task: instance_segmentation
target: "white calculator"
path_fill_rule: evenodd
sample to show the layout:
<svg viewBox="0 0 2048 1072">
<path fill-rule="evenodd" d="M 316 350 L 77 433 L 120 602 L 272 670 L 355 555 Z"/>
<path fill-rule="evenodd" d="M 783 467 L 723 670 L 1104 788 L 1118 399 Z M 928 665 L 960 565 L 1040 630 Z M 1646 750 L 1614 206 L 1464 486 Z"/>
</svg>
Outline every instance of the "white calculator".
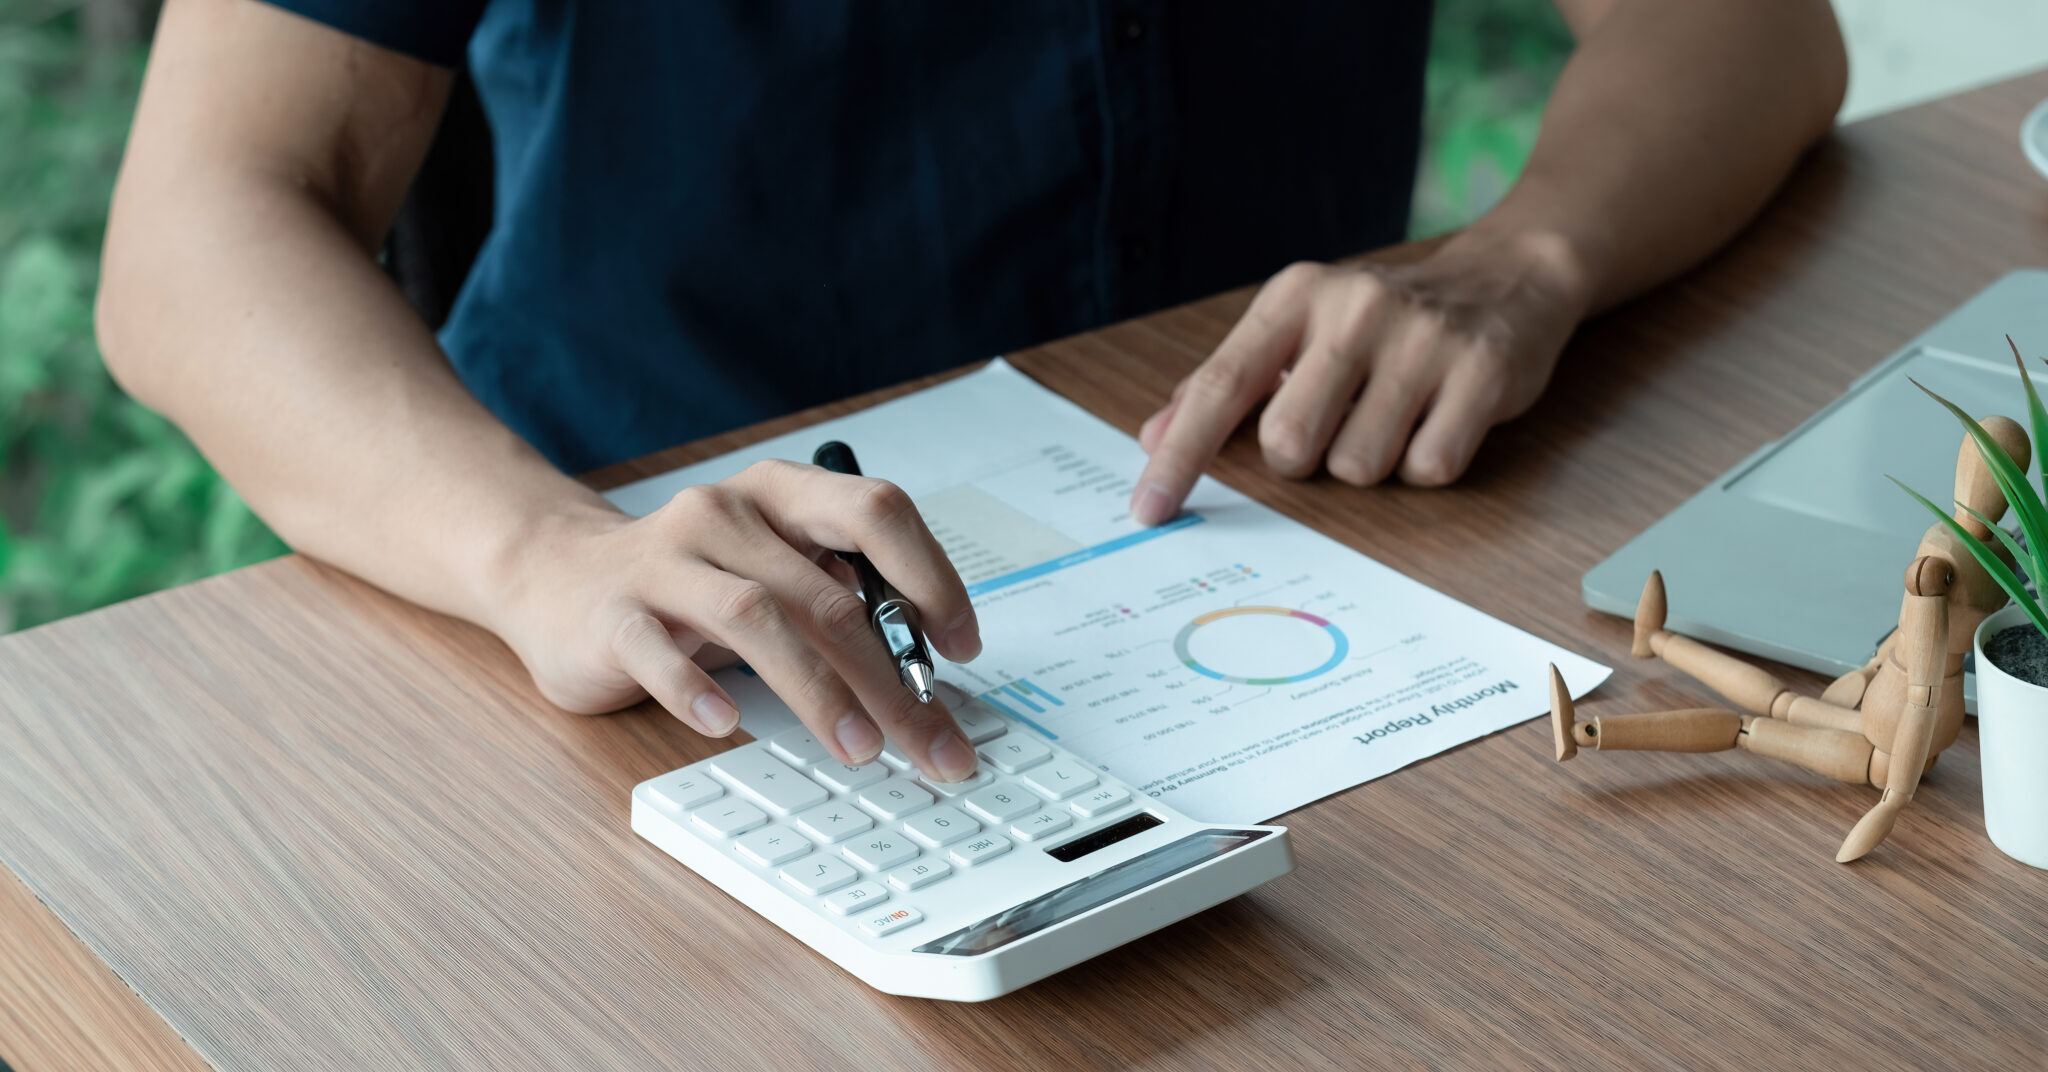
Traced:
<svg viewBox="0 0 2048 1072">
<path fill-rule="evenodd" d="M 857 767 L 836 763 L 811 733 L 797 728 L 644 782 L 633 790 L 633 830 L 876 989 L 902 995 L 973 1002 L 1002 995 L 1291 872 L 1294 863 L 1284 827 L 1208 825 L 1178 814 L 978 703 L 955 707 L 955 717 L 983 759 L 976 777 L 958 785 L 928 782 L 892 744 L 875 763 Z"/>
</svg>

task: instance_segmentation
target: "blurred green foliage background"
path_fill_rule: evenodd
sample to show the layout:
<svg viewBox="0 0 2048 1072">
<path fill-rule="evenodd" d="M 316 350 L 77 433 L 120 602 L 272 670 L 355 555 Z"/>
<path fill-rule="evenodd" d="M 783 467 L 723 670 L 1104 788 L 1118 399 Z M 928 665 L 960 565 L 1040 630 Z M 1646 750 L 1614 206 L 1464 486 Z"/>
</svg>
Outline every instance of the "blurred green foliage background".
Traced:
<svg viewBox="0 0 2048 1072">
<path fill-rule="evenodd" d="M 139 86 L 156 0 L 0 0 L 0 632 L 25 627 L 267 558 L 286 550 L 174 427 L 123 394 L 106 375 L 93 340 L 92 309 L 107 202 Z M 1544 102 L 1571 44 L 1548 0 L 1438 0 L 1427 86 L 1426 149 L 1415 199 L 1414 231 L 1419 237 L 1461 226 L 1493 203 L 1521 169 Z"/>
</svg>

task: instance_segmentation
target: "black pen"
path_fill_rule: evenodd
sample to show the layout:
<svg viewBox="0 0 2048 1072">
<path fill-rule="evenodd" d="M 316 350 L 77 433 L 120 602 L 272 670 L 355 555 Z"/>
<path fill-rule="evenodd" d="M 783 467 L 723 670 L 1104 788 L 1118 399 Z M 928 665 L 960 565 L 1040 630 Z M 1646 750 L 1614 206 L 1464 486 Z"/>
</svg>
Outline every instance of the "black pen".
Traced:
<svg viewBox="0 0 2048 1072">
<path fill-rule="evenodd" d="M 887 582 L 866 556 L 856 551 L 840 551 L 837 556 L 852 568 L 857 576 L 862 597 L 868 603 L 870 622 L 895 662 L 899 679 L 921 703 L 930 703 L 935 675 L 916 608 Z M 831 472 L 857 476 L 862 475 L 852 450 L 847 444 L 836 440 L 822 444 L 814 454 L 813 463 Z"/>
</svg>

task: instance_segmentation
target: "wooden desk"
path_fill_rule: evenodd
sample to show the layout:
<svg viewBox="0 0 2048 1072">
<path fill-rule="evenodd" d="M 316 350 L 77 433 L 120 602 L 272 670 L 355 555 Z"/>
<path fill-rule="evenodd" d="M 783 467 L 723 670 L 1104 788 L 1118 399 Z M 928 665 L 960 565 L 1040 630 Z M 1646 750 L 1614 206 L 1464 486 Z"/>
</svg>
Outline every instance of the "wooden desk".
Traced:
<svg viewBox="0 0 2048 1072">
<path fill-rule="evenodd" d="M 0 877 L 0 1052 L 23 1067 L 309 1068 L 914 1067 L 1763 1067 L 2040 1068 L 2048 1047 L 2048 876 L 2003 858 L 1983 837 L 1974 728 L 1964 732 L 1885 847 L 1851 868 L 1829 856 L 1873 796 L 1743 754 L 1610 756 L 1555 766 L 1544 724 L 1526 724 L 1289 815 L 1302 868 L 1296 875 L 1000 1001 L 971 1007 L 887 997 L 867 989 L 631 834 L 627 788 L 717 749 L 656 711 L 585 720 L 548 709 L 496 641 L 295 557 L 0 640 L 0 855 L 27 888 Z M 1693 276 L 1585 330 L 1538 413 L 1496 434 L 1465 485 L 1436 492 L 1272 480 L 1242 436 L 1213 470 L 1226 481 L 1453 596 L 1622 668 L 1590 710 L 1684 706 L 1703 693 L 1663 666 L 1629 660 L 1627 624 L 1581 608 L 1579 574 L 1721 471 L 1840 392 L 1854 376 L 2011 266 L 2048 264 L 2048 184 L 2027 172 L 2013 140 L 2024 110 L 2048 93 L 2046 72 L 1858 126 L 1819 151 L 1750 235 Z M 1018 366 L 1131 430 L 1240 312 L 1242 292 L 1016 355 Z M 731 434 L 608 475 L 650 472 L 854 407 L 853 402 Z"/>
</svg>

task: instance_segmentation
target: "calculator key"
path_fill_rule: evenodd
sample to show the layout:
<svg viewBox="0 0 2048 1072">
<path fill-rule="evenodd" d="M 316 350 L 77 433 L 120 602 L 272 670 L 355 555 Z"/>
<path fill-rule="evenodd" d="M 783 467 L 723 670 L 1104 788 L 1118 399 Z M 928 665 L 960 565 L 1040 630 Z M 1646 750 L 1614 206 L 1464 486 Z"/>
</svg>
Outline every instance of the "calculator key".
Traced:
<svg viewBox="0 0 2048 1072">
<path fill-rule="evenodd" d="M 801 813 L 795 817 L 799 829 L 820 841 L 834 843 L 873 827 L 874 820 L 850 801 L 841 800 L 827 803 Z"/>
<path fill-rule="evenodd" d="M 917 784 L 906 780 L 896 779 L 862 789 L 855 797 L 861 807 L 880 818 L 893 821 L 898 820 L 932 805 L 935 799 L 931 793 Z"/>
<path fill-rule="evenodd" d="M 885 747 L 880 756 L 881 761 L 900 771 L 912 770 L 914 764 L 895 742 L 889 742 Z"/>
<path fill-rule="evenodd" d="M 907 906 L 903 906 L 886 912 L 871 913 L 860 921 L 861 930 L 874 937 L 883 937 L 918 923 L 924 918 L 919 910 Z"/>
<path fill-rule="evenodd" d="M 1072 801 L 1070 805 L 1075 812 L 1084 817 L 1096 817 L 1122 807 L 1132 799 L 1129 791 L 1117 786 L 1105 786 Z"/>
<path fill-rule="evenodd" d="M 952 873 L 951 865 L 935 856 L 895 868 L 886 875 L 889 884 L 900 890 L 906 891 L 917 890 L 943 879 Z"/>
<path fill-rule="evenodd" d="M 784 882 L 807 894 L 815 896 L 830 892 L 855 881 L 858 875 L 850 865 L 830 856 L 814 855 L 783 867 L 779 873 Z"/>
<path fill-rule="evenodd" d="M 933 848 L 938 848 L 972 835 L 980 830 L 980 823 L 953 807 L 941 806 L 920 813 L 905 821 L 904 828 L 912 837 Z"/>
<path fill-rule="evenodd" d="M 798 728 L 777 735 L 768 741 L 768 747 L 780 758 L 800 768 L 807 768 L 819 763 L 830 761 L 830 752 L 817 738 L 806 729 Z"/>
<path fill-rule="evenodd" d="M 843 854 L 867 871 L 885 870 L 917 858 L 920 850 L 910 840 L 895 832 L 883 832 L 863 836 L 846 843 L 842 848 Z"/>
<path fill-rule="evenodd" d="M 1003 782 L 969 794 L 963 799 L 967 808 L 991 823 L 1000 823 L 1038 809 L 1043 804 L 1039 798 L 1023 790 L 1013 783 Z"/>
<path fill-rule="evenodd" d="M 744 835 L 735 842 L 735 848 L 762 866 L 776 866 L 809 853 L 812 849 L 811 843 L 798 833 L 777 823 Z"/>
<path fill-rule="evenodd" d="M 964 867 L 970 867 L 1008 852 L 1013 845 L 1009 840 L 997 834 L 986 834 L 954 846 L 949 853 L 953 861 Z"/>
<path fill-rule="evenodd" d="M 712 768 L 732 781 L 742 792 L 779 813 L 785 814 L 822 803 L 829 798 L 824 788 L 761 749 L 742 748 L 724 753 L 708 761 Z"/>
<path fill-rule="evenodd" d="M 883 781 L 891 775 L 891 769 L 884 764 L 876 763 L 855 766 L 829 762 L 814 765 L 811 773 L 835 793 L 847 793 Z"/>
<path fill-rule="evenodd" d="M 864 910 L 867 905 L 880 903 L 889 899 L 891 895 L 887 887 L 875 882 L 865 882 L 844 889 L 825 898 L 823 903 L 833 913 L 843 916 Z"/>
<path fill-rule="evenodd" d="M 1056 811 L 1044 810 L 1018 820 L 1009 827 L 1011 834 L 1025 841 L 1036 841 L 1050 836 L 1071 826 L 1073 821 L 1069 815 Z"/>
<path fill-rule="evenodd" d="M 724 787 L 709 775 L 699 771 L 681 771 L 661 778 L 649 786 L 649 796 L 654 803 L 669 810 L 680 811 L 694 808 L 724 795 Z"/>
<path fill-rule="evenodd" d="M 698 809 L 692 813 L 692 819 L 699 828 L 720 837 L 731 837 L 765 824 L 768 818 L 761 810 L 743 801 L 728 799 Z"/>
<path fill-rule="evenodd" d="M 983 756 L 1005 774 L 1015 774 L 1051 759 L 1052 753 L 1049 747 L 1025 734 L 1008 734 L 980 751 Z"/>
<path fill-rule="evenodd" d="M 1036 792 L 1054 800 L 1063 800 L 1099 784 L 1099 778 L 1086 768 L 1070 760 L 1062 760 L 1031 771 L 1023 780 L 1026 786 Z"/>
<path fill-rule="evenodd" d="M 978 746 L 1006 734 L 1009 725 L 1000 715 L 978 701 L 953 707 L 953 714 L 956 722 L 971 743 Z"/>
<path fill-rule="evenodd" d="M 986 769 L 978 768 L 975 774 L 965 781 L 948 783 L 936 782 L 926 779 L 920 779 L 920 783 L 938 795 L 946 797 L 961 796 L 992 784 L 995 778 Z"/>
</svg>

